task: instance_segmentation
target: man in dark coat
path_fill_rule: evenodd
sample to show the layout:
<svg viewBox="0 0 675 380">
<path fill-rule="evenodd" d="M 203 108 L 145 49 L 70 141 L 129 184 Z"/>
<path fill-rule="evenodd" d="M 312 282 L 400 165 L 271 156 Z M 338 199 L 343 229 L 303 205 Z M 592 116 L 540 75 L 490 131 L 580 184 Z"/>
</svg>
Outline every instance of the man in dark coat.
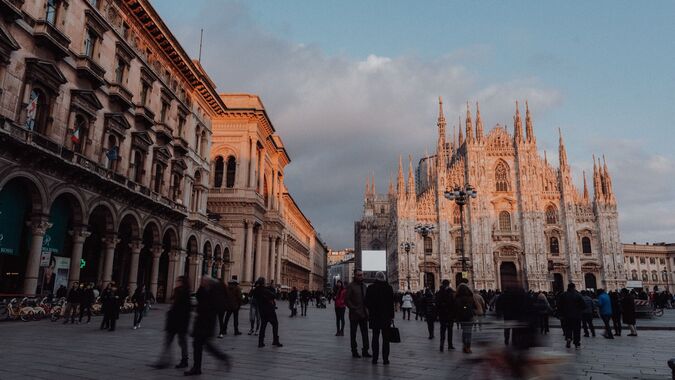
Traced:
<svg viewBox="0 0 675 380">
<path fill-rule="evenodd" d="M 559 314 L 565 335 L 566 341 L 566 347 L 569 348 L 572 341 L 577 349 L 580 347 L 580 338 L 582 313 L 585 307 L 584 300 L 576 289 L 574 284 L 570 283 L 566 292 L 562 293 L 559 297 L 557 302 Z"/>
<path fill-rule="evenodd" d="M 95 300 L 95 296 L 93 288 L 93 284 L 89 284 L 83 291 L 82 296 L 80 307 L 79 322 L 81 323 L 83 319 L 85 312 L 87 313 L 87 323 L 90 323 L 91 319 L 91 307 Z"/>
<path fill-rule="evenodd" d="M 121 302 L 117 287 L 113 284 L 109 284 L 101 296 L 102 307 L 104 316 L 101 326 L 101 329 L 108 328 L 108 331 L 114 331 L 116 326 L 116 322 L 119 317 Z"/>
<path fill-rule="evenodd" d="M 453 309 L 455 294 L 454 296 L 454 291 L 450 286 L 450 281 L 446 279 L 442 281 L 442 286 L 436 294 L 436 303 L 437 313 L 440 325 L 440 351 L 443 352 L 446 335 L 447 330 L 448 349 L 454 349 L 453 342 L 454 307 Z"/>
<path fill-rule="evenodd" d="M 62 324 L 67 324 L 70 317 L 71 324 L 75 324 L 75 318 L 83 295 L 83 291 L 80 287 L 78 282 L 74 282 L 67 294 L 66 305 L 64 315 L 65 313 L 65 320 Z"/>
<path fill-rule="evenodd" d="M 171 357 L 171 345 L 175 336 L 178 335 L 178 342 L 181 349 L 181 361 L 175 368 L 186 368 L 188 365 L 188 352 L 186 335 L 191 315 L 190 291 L 189 282 L 185 276 L 179 276 L 176 281 L 176 287 L 173 293 L 173 301 L 171 307 L 167 313 L 166 318 L 164 347 L 159 360 L 153 367 L 160 369 L 168 367 Z"/>
<path fill-rule="evenodd" d="M 272 325 L 273 335 L 273 341 L 272 345 L 279 347 L 283 347 L 279 340 L 278 329 L 278 321 L 276 313 L 276 295 L 273 289 L 265 286 L 265 279 L 261 276 L 255 283 L 255 287 L 252 293 L 252 296 L 258 306 L 261 320 L 261 325 L 258 340 L 258 347 L 261 348 L 265 346 L 264 341 L 266 328 L 268 323 Z"/>
<path fill-rule="evenodd" d="M 372 363 L 377 364 L 379 353 L 379 336 L 382 335 L 382 358 L 385 365 L 389 364 L 390 336 L 390 327 L 395 316 L 393 288 L 387 282 L 383 272 L 377 272 L 375 283 L 368 287 L 365 299 L 365 304 L 367 308 L 369 317 L 370 327 L 373 331 L 372 340 L 372 348 L 373 352 Z"/>
<path fill-rule="evenodd" d="M 612 316 L 611 316 L 614 328 L 614 332 L 616 336 L 621 336 L 621 308 L 619 292 L 617 291 L 613 291 L 609 293 L 611 303 L 612 311 Z"/>
<path fill-rule="evenodd" d="M 307 287 L 305 286 L 303 290 L 300 293 L 301 317 L 302 316 L 306 316 L 307 314 L 307 310 L 309 301 L 311 297 L 311 294 Z"/>
<path fill-rule="evenodd" d="M 200 286 L 196 294 L 197 302 L 197 313 L 193 327 L 193 347 L 194 355 L 193 366 L 189 371 L 183 372 L 187 376 L 201 374 L 203 349 L 206 348 L 206 350 L 229 367 L 229 356 L 216 348 L 210 340 L 214 336 L 217 319 L 218 307 L 218 301 L 217 297 L 222 296 L 218 289 L 218 281 L 203 275 Z"/>
<path fill-rule="evenodd" d="M 635 297 L 625 288 L 621 290 L 622 297 L 620 302 L 621 306 L 621 311 L 623 322 L 629 326 L 631 333 L 627 336 L 637 336 L 637 331 L 635 326 L 636 322 Z"/>
<path fill-rule="evenodd" d="M 433 291 L 429 287 L 425 291 L 424 296 L 422 302 L 424 313 L 425 319 L 427 323 L 429 339 L 434 339 L 434 330 L 436 318 L 436 307 L 434 295 Z"/>
<path fill-rule="evenodd" d="M 147 301 L 147 294 L 144 285 L 141 284 L 138 288 L 136 288 L 131 298 L 131 301 L 134 305 L 134 321 L 133 330 L 140 328 L 140 323 L 142 319 L 144 314 Z"/>
<path fill-rule="evenodd" d="M 368 333 L 367 329 L 368 315 L 367 309 L 365 303 L 366 288 L 363 282 L 363 272 L 358 269 L 355 273 L 354 280 L 347 286 L 346 304 L 349 309 L 350 333 L 350 339 L 352 356 L 356 358 L 360 358 L 356 340 L 356 334 L 357 328 L 361 330 L 363 348 L 362 353 L 363 357 L 373 357 L 368 353 L 369 348 Z"/>
<path fill-rule="evenodd" d="M 225 299 L 225 307 L 226 313 L 224 322 L 221 328 L 221 335 L 227 335 L 227 327 L 230 319 L 233 315 L 234 335 L 241 335 L 239 328 L 239 311 L 241 307 L 242 299 L 242 294 L 239 285 L 236 280 L 233 280 L 228 283 Z"/>
<path fill-rule="evenodd" d="M 290 317 L 294 317 L 297 316 L 297 312 L 298 292 L 296 288 L 297 287 L 292 287 L 291 291 L 288 296 L 289 303 L 289 307 L 291 311 Z"/>
</svg>

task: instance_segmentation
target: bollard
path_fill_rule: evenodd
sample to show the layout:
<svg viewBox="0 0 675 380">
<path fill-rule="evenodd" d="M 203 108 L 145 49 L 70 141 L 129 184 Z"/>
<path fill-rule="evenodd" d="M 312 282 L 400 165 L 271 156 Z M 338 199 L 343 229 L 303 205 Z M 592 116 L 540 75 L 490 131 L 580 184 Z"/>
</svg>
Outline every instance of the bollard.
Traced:
<svg viewBox="0 0 675 380">
<path fill-rule="evenodd" d="M 668 365 L 671 369 L 672 373 L 672 379 L 675 380 L 675 358 L 668 360 Z"/>
</svg>

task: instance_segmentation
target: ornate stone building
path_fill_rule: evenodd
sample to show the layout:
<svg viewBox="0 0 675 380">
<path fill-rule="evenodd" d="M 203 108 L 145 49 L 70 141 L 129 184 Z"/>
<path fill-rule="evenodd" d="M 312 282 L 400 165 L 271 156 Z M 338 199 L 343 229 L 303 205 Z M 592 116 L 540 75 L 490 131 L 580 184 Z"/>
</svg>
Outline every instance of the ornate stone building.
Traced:
<svg viewBox="0 0 675 380">
<path fill-rule="evenodd" d="M 225 114 L 227 108 L 199 64 L 191 60 L 147 0 L 1 0 L 0 5 L 0 253 L 0 293 L 34 293 L 79 280 L 104 285 L 112 281 L 132 289 L 143 284 L 163 300 L 179 274 L 189 274 L 195 286 L 203 273 L 222 275 L 222 263 L 233 249 L 233 234 L 207 217 L 211 120 Z"/>
<path fill-rule="evenodd" d="M 437 154 L 421 158 L 414 174 L 412 159 L 409 164 L 407 182 L 404 176 L 403 162 L 400 158 L 396 185 L 391 181 L 387 195 L 377 194 L 374 184 L 367 183 L 362 220 L 355 223 L 355 239 L 357 262 L 362 249 L 387 249 L 389 280 L 398 289 L 407 289 L 406 277 L 410 274 L 412 289 L 421 289 L 426 272 L 426 281 L 437 289 L 442 279 L 453 279 L 457 282 L 461 277 L 460 247 L 466 247 L 470 280 L 477 289 L 497 289 L 513 283 L 535 290 L 561 290 L 567 282 L 574 282 L 580 288 L 606 287 L 612 289 L 623 286 L 626 280 L 622 248 L 619 238 L 617 206 L 610 175 L 606 164 L 594 161 L 592 181 L 594 193 L 591 199 L 585 177 L 582 192 L 573 183 L 562 134 L 559 141 L 559 166 L 555 167 L 539 154 L 530 111 L 526 103 L 525 132 L 517 102 L 512 135 L 500 124 L 485 134 L 478 105 L 475 116 L 470 114 L 468 104 L 465 122 L 465 137 L 460 127 L 458 137 L 446 142 L 446 123 L 441 102 L 439 103 Z M 464 208 L 465 241 L 460 237 L 460 213 L 457 205 L 443 196 L 445 191 L 464 183 L 474 185 L 479 195 Z M 424 238 L 414 228 L 423 224 L 435 226 L 433 232 Z M 414 242 L 417 248 L 408 255 L 399 248 L 402 242 Z"/>
<path fill-rule="evenodd" d="M 668 290 L 675 293 L 675 243 L 662 243 L 644 244 L 623 244 L 623 250 L 625 258 L 625 264 L 627 280 L 636 281 L 641 281 L 643 288 L 647 291 L 653 291 L 655 285 L 660 290 Z"/>
<path fill-rule="evenodd" d="M 226 111 L 213 121 L 214 130 L 213 145 L 210 155 L 211 171 L 208 205 L 209 211 L 218 216 L 221 225 L 232 231 L 235 240 L 231 254 L 226 261 L 226 270 L 228 277 L 235 276 L 248 288 L 257 277 L 262 276 L 284 286 L 310 287 L 314 289 L 321 289 L 323 285 L 326 245 L 321 242 L 309 220 L 303 214 L 284 185 L 284 168 L 290 163 L 290 159 L 259 97 L 247 94 L 224 94 L 220 97 L 227 107 Z M 318 259 L 318 255 L 324 257 L 323 261 Z"/>
</svg>

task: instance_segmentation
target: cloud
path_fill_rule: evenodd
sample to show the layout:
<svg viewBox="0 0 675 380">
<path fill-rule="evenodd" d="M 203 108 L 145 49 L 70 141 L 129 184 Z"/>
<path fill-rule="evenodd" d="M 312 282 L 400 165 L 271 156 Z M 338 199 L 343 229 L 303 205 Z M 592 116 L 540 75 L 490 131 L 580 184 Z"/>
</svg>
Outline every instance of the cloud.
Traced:
<svg viewBox="0 0 675 380">
<path fill-rule="evenodd" d="M 185 15 L 162 15 L 181 41 L 199 41 L 199 30 L 190 25 L 203 25 L 205 29 L 203 64 L 221 92 L 248 92 L 260 95 L 278 133 L 284 141 L 292 161 L 286 170 L 285 183 L 304 212 L 332 248 L 353 247 L 353 222 L 361 217 L 365 178 L 370 173 L 376 173 L 378 190 L 385 193 L 390 173 L 396 173 L 399 153 L 418 158 L 427 150 L 433 153 L 436 141 L 437 96 L 442 95 L 450 132 L 459 115 L 464 115 L 466 101 L 479 101 L 486 129 L 497 123 L 510 123 L 516 99 L 529 99 L 530 106 L 539 116 L 562 103 L 562 94 L 533 77 L 511 78 L 503 82 L 483 83 L 480 74 L 470 69 L 472 59 L 489 59 L 490 49 L 484 45 L 459 48 L 436 59 L 423 59 L 412 56 L 389 57 L 370 55 L 361 59 L 327 55 L 311 41 L 299 44 L 268 33 L 256 23 L 243 3 L 207 1 L 199 3 L 204 7 L 194 21 Z"/>
</svg>

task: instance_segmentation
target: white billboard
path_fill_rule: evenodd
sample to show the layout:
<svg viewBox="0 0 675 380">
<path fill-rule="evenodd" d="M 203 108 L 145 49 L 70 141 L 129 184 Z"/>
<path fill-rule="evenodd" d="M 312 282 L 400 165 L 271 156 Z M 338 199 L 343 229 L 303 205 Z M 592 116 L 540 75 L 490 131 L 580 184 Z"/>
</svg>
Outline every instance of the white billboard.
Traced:
<svg viewBox="0 0 675 380">
<path fill-rule="evenodd" d="M 386 251 L 382 250 L 363 250 L 362 253 L 362 258 L 361 262 L 363 271 L 379 271 L 386 272 Z"/>
</svg>

